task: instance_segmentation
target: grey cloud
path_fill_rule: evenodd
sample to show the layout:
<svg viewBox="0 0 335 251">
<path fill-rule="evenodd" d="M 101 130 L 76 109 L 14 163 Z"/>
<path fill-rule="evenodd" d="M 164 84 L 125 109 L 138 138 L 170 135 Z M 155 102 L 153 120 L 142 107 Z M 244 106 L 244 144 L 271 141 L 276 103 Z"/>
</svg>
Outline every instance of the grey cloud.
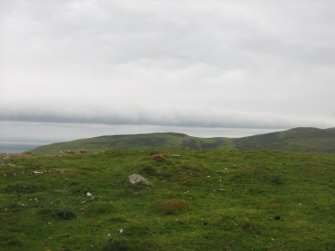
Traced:
<svg viewBox="0 0 335 251">
<path fill-rule="evenodd" d="M 167 107 L 158 109 L 131 106 L 125 107 L 115 106 L 115 107 L 92 109 L 74 108 L 70 111 L 65 109 L 59 110 L 47 108 L 45 109 L 31 108 L 21 109 L 16 111 L 9 108 L 1 111 L 0 116 L 0 120 L 5 121 L 38 122 L 52 123 L 95 124 L 118 125 L 144 125 L 167 126 L 193 127 L 214 128 L 243 128 L 266 129 L 278 129 L 302 126 L 307 126 L 328 127 L 328 124 L 318 121 L 310 121 L 307 119 L 300 119 L 276 116 L 269 114 L 256 114 L 236 112 L 221 112 L 217 110 L 200 109 L 202 110 L 169 108 Z"/>
<path fill-rule="evenodd" d="M 293 0 L 223 1 L 164 1 L 54 0 L 12 0 L 0 2 L 0 116 L 0 120 L 70 123 L 98 123 L 112 125 L 120 124 L 200 127 L 215 128 L 221 127 L 252 128 L 284 128 L 313 125 L 322 127 L 335 125 L 334 116 L 329 116 L 333 111 L 335 40 L 335 18 L 332 11 L 335 7 L 332 1 Z"/>
</svg>

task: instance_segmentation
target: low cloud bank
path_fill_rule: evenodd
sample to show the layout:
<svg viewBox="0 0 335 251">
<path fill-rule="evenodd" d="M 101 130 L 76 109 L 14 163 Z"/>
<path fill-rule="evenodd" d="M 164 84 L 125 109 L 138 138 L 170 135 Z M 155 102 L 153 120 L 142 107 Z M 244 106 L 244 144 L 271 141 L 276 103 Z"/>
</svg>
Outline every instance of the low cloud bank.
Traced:
<svg viewBox="0 0 335 251">
<path fill-rule="evenodd" d="M 0 110 L 0 121 L 7 121 L 35 122 L 46 123 L 66 123 L 89 124 L 116 125 L 148 125 L 184 127 L 223 128 L 243 128 L 266 129 L 276 129 L 289 128 L 301 126 L 330 127 L 326 122 L 305 118 L 301 118 L 280 116 L 264 113 L 247 113 L 228 111 L 223 111 L 202 107 L 194 107 L 196 108 L 187 107 L 181 108 L 164 106 L 155 108 L 144 107 L 136 104 L 130 105 L 112 105 L 105 107 L 101 107 L 95 106 L 94 108 L 72 105 L 67 107 L 60 105 L 43 107 L 33 105 L 19 108 L 2 106 Z"/>
</svg>

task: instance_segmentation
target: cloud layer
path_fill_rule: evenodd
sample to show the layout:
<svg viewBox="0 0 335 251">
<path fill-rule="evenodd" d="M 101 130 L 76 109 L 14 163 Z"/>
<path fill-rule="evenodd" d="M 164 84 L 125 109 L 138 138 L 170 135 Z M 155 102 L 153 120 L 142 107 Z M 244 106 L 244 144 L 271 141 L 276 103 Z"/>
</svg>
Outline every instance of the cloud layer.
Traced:
<svg viewBox="0 0 335 251">
<path fill-rule="evenodd" d="M 168 126 L 246 128 L 287 128 L 297 126 L 313 126 L 326 127 L 335 126 L 335 111 L 333 97 L 335 90 L 335 17 L 333 13 L 335 2 L 326 0 L 260 1 L 229 0 L 221 1 L 177 1 L 145 0 L 141 1 L 121 0 L 110 1 L 104 0 L 52 0 L 48 1 L 34 0 L 13 0 L 0 2 L 0 117 L 2 121 L 77 123 L 121 125 L 147 125 Z"/>
</svg>

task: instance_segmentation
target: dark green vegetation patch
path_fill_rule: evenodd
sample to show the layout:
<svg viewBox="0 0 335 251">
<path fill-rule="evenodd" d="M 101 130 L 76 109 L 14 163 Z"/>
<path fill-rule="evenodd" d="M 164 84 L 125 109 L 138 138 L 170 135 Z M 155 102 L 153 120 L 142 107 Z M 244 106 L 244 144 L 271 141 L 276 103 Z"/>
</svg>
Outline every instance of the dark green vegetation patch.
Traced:
<svg viewBox="0 0 335 251">
<path fill-rule="evenodd" d="M 160 154 L 159 150 L 125 150 L 115 149 L 100 154 L 82 155 L 71 154 L 63 156 L 41 156 L 27 155 L 15 158 L 10 164 L 0 165 L 0 250 L 168 250 L 335 250 L 335 156 L 331 154 L 311 154 L 264 152 L 246 152 L 215 150 L 193 150 L 181 149 L 167 150 Z M 127 176 L 134 173 L 142 175 L 149 181 L 150 186 L 132 186 Z"/>
</svg>

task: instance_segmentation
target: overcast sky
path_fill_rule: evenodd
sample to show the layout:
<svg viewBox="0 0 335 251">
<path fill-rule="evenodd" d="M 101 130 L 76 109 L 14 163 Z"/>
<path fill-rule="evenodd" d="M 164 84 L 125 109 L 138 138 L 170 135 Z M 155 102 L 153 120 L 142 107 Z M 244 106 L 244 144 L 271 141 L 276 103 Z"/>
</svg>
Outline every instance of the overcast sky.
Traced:
<svg viewBox="0 0 335 251">
<path fill-rule="evenodd" d="M 0 140 L 40 139 L 61 140 L 103 134 L 130 133 L 156 131 L 179 131 L 201 136 L 237 136 L 300 126 L 335 127 L 335 1 L 331 0 L 252 0 L 210 0 L 206 1 L 121 0 L 0 0 Z"/>
</svg>

